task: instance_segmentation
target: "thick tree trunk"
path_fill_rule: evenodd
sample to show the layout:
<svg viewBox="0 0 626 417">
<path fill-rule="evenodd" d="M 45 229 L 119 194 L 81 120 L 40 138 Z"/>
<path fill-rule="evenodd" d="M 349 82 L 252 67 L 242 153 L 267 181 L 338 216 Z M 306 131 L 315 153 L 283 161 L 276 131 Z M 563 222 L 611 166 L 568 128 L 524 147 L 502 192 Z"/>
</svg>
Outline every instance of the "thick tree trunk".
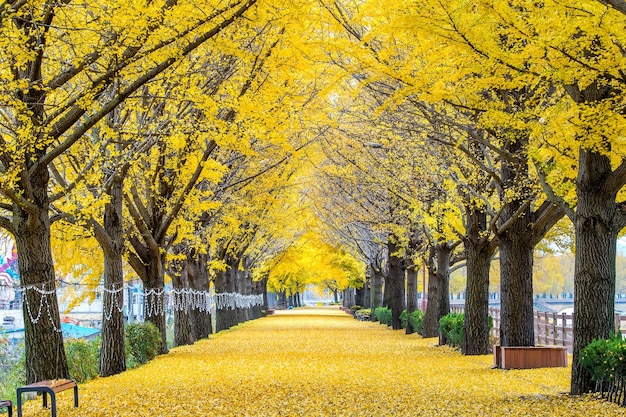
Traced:
<svg viewBox="0 0 626 417">
<path fill-rule="evenodd" d="M 372 313 L 370 316 L 373 322 L 375 318 L 374 310 L 377 308 L 382 307 L 383 303 L 383 276 L 381 271 L 375 268 L 372 268 L 372 273 L 370 281 L 370 308 Z"/>
<path fill-rule="evenodd" d="M 252 293 L 257 296 L 263 296 L 264 300 L 264 304 L 258 304 L 252 307 L 251 312 L 251 318 L 256 319 L 262 317 L 262 309 L 267 311 L 266 302 L 265 280 L 252 281 Z"/>
<path fill-rule="evenodd" d="M 235 281 L 235 293 L 243 295 L 247 295 L 246 280 L 245 272 L 235 268 L 233 272 Z M 247 309 L 243 307 L 237 307 L 236 309 L 237 323 L 242 323 L 248 321 L 247 314 Z"/>
<path fill-rule="evenodd" d="M 195 340 L 199 340 L 204 338 L 208 338 L 212 332 L 211 307 L 209 303 L 208 298 L 210 287 L 208 272 L 206 265 L 206 255 L 200 254 L 188 261 L 188 271 L 187 275 L 190 285 L 194 290 L 204 294 L 203 298 L 204 302 L 191 312 L 192 332 L 193 330 Z"/>
<path fill-rule="evenodd" d="M 225 271 L 221 271 L 216 274 L 215 285 L 215 294 L 231 294 L 235 293 L 235 280 L 236 274 L 233 270 L 235 261 L 232 259 L 228 259 L 227 263 L 230 267 Z M 231 306 L 217 306 L 216 311 L 216 332 L 228 329 L 238 324 L 236 309 Z"/>
<path fill-rule="evenodd" d="M 531 192 L 524 188 L 528 180 L 528 168 L 527 163 L 513 163 L 504 159 L 502 166 L 502 179 L 508 191 L 517 188 L 514 198 L 507 195 L 501 195 L 501 200 L 504 206 L 500 221 L 500 225 L 505 227 L 504 231 L 498 234 L 500 253 L 501 307 L 500 346 L 534 346 L 534 336 L 533 287 L 532 283 L 533 271 L 533 249 L 531 208 L 524 197 Z M 509 153 L 517 155 L 518 160 L 525 157 L 525 150 L 527 146 L 527 139 L 521 134 L 517 139 L 509 142 Z"/>
<path fill-rule="evenodd" d="M 415 333 L 418 329 L 414 329 L 409 318 L 412 313 L 418 309 L 417 297 L 418 289 L 418 271 L 414 267 L 410 267 L 407 271 L 406 307 L 407 315 L 406 330 L 406 334 L 410 334 Z"/>
<path fill-rule="evenodd" d="M 402 325 L 400 316 L 405 308 L 405 275 L 402 258 L 399 252 L 401 250 L 394 241 L 393 236 L 388 239 L 389 272 L 387 281 L 389 286 L 385 288 L 385 293 L 389 289 L 390 297 L 390 307 L 392 314 L 392 329 L 397 330 L 402 329 Z"/>
<path fill-rule="evenodd" d="M 269 308 L 267 290 L 267 286 L 268 278 L 266 277 L 256 282 L 256 286 L 258 290 L 262 295 L 263 293 L 263 303 L 260 308 L 266 312 L 267 312 Z"/>
<path fill-rule="evenodd" d="M 489 294 L 489 276 L 490 262 L 494 250 L 482 235 L 486 228 L 486 214 L 478 209 L 468 209 L 468 230 L 464 243 L 467 265 L 466 303 L 464 313 L 464 331 L 462 349 L 463 354 L 470 355 L 477 355 L 488 354 L 490 349 L 489 336 L 488 308 Z"/>
<path fill-rule="evenodd" d="M 355 290 L 352 288 L 348 288 L 343 291 L 343 306 L 347 308 L 350 308 L 356 305 L 356 297 Z"/>
<path fill-rule="evenodd" d="M 191 312 L 192 308 L 192 298 L 189 293 L 190 287 L 188 277 L 188 271 L 187 262 L 183 261 L 176 272 L 172 276 L 172 280 L 174 291 L 174 346 L 192 345 L 195 341 L 194 334 L 192 330 Z"/>
<path fill-rule="evenodd" d="M 450 258 L 452 251 L 451 247 L 446 243 L 435 245 L 433 252 L 435 259 L 428 260 L 429 267 L 428 292 L 428 302 L 424 322 L 424 337 L 437 337 L 439 334 L 439 319 L 450 312 L 449 285 L 449 278 Z M 435 266 L 436 259 L 437 265 Z"/>
<path fill-rule="evenodd" d="M 571 394 L 576 395 L 592 391 L 596 388 L 590 374 L 583 369 L 579 362 L 580 351 L 595 339 L 609 337 L 614 331 L 615 274 L 616 242 L 619 227 L 615 227 L 615 219 L 619 217 L 618 208 L 615 202 L 616 194 L 606 190 L 605 180 L 611 172 L 610 159 L 595 152 L 581 150 L 580 155 L 579 173 L 577 181 L 577 202 L 575 226 L 576 237 L 574 319 L 574 344 L 571 385 Z"/>
<path fill-rule="evenodd" d="M 515 236 L 516 230 L 511 230 L 500 239 L 501 311 L 500 336 L 500 346 L 534 346 L 534 332 L 533 292 L 532 279 L 533 257 L 533 246 L 528 235 L 528 216 L 517 221 L 513 229 L 521 229 L 519 235 Z"/>
<path fill-rule="evenodd" d="M 164 274 L 163 265 L 160 257 L 153 257 L 150 265 L 147 269 L 147 276 L 143 283 L 146 296 L 144 307 L 144 314 L 145 320 L 154 324 L 159 330 L 161 334 L 161 345 L 159 349 L 160 354 L 168 353 L 167 339 L 166 334 L 166 317 L 165 302 L 164 279 Z"/>
<path fill-rule="evenodd" d="M 30 214 L 17 204 L 13 204 L 13 222 L 15 243 L 18 255 L 18 268 L 22 287 L 24 291 L 23 311 L 25 331 L 26 381 L 30 383 L 48 379 L 68 378 L 69 374 L 61 330 L 53 260 L 51 252 L 48 189 L 48 171 L 45 165 L 31 173 L 29 185 L 32 207 Z"/>
<path fill-rule="evenodd" d="M 363 308 L 369 308 L 370 304 L 369 292 L 370 286 L 370 278 L 368 275 L 362 287 L 356 290 L 355 300 L 355 304 L 360 306 Z"/>
<path fill-rule="evenodd" d="M 103 222 L 106 242 L 101 242 L 104 256 L 104 276 L 103 313 L 99 362 L 99 374 L 104 377 L 117 374 L 126 370 L 123 306 L 123 295 L 124 281 L 123 260 L 124 244 L 122 210 L 123 205 L 122 196 L 122 190 L 123 182 L 121 177 L 115 177 L 112 182 L 109 201 L 105 206 L 104 220 Z"/>
</svg>

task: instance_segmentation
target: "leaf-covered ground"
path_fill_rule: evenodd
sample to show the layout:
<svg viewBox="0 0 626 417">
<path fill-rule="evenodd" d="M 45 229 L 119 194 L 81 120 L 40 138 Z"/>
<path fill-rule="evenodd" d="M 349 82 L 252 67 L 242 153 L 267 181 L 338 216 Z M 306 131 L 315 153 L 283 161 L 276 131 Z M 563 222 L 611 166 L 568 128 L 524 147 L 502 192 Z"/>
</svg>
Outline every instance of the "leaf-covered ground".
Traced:
<svg viewBox="0 0 626 417">
<path fill-rule="evenodd" d="M 590 398 L 572 398 L 568 395 L 570 370 L 565 368 L 507 371 L 491 369 L 492 356 L 466 357 L 451 349 L 435 346 L 436 340 L 409 336 L 376 323 L 359 322 L 336 309 L 296 309 L 244 324 L 191 346 L 178 348 L 140 368 L 112 377 L 99 379 L 79 386 L 80 408 L 72 408 L 71 392 L 67 391 L 58 396 L 59 417 L 126 416 L 138 417 L 177 416 L 377 416 L 624 416 L 624 409 L 610 403 Z M 24 416 L 50 416 L 50 411 L 41 409 L 41 401 L 27 401 Z"/>
</svg>

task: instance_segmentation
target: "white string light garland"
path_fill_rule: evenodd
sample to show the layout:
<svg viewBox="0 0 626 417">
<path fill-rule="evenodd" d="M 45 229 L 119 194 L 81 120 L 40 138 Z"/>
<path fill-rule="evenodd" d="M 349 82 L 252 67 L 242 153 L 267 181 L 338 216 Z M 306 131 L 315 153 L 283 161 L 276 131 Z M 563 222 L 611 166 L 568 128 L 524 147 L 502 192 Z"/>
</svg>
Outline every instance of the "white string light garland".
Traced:
<svg viewBox="0 0 626 417">
<path fill-rule="evenodd" d="M 213 305 L 219 310 L 241 308 L 246 309 L 264 304 L 264 298 L 262 294 L 248 295 L 234 292 L 213 294 L 208 291 L 201 291 L 188 288 L 172 289 L 165 290 L 165 288 L 144 290 L 124 284 L 117 289 L 115 283 L 110 289 L 100 286 L 95 289 L 96 292 L 107 293 L 113 297 L 107 309 L 103 311 L 104 320 L 111 320 L 115 310 L 120 313 L 124 312 L 123 290 L 132 289 L 132 296 L 143 297 L 145 305 L 145 312 L 148 317 L 153 316 L 166 315 L 166 304 L 171 310 L 180 311 L 198 310 L 202 312 L 210 311 Z M 48 297 L 56 294 L 57 289 L 46 290 L 46 283 L 38 285 L 30 285 L 20 288 L 13 288 L 16 293 L 22 292 L 27 313 L 31 323 L 36 323 L 41 319 L 45 305 L 48 318 L 53 325 L 55 331 L 60 332 L 62 331 L 52 318 Z M 29 299 L 25 294 L 29 291 L 34 291 L 40 294 L 39 305 L 35 308 L 30 304 Z"/>
</svg>

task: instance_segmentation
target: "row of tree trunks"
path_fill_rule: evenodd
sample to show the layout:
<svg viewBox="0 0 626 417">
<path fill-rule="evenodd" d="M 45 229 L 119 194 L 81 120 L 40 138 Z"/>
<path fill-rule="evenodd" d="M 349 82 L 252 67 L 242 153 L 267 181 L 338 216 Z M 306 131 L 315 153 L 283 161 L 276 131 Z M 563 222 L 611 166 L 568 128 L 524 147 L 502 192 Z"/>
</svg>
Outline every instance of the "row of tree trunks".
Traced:
<svg viewBox="0 0 626 417">
<path fill-rule="evenodd" d="M 229 329 L 240 323 L 250 320 L 256 319 L 262 316 L 262 310 L 267 311 L 267 298 L 266 294 L 267 280 L 253 282 L 251 277 L 247 268 L 239 270 L 240 260 L 235 257 L 227 257 L 226 262 L 228 266 L 226 270 L 217 273 L 215 279 L 215 291 L 216 295 L 237 293 L 243 295 L 263 295 L 264 305 L 257 305 L 244 308 L 225 305 L 218 305 L 216 308 L 216 332 Z M 299 296 L 295 301 L 299 302 Z"/>
</svg>

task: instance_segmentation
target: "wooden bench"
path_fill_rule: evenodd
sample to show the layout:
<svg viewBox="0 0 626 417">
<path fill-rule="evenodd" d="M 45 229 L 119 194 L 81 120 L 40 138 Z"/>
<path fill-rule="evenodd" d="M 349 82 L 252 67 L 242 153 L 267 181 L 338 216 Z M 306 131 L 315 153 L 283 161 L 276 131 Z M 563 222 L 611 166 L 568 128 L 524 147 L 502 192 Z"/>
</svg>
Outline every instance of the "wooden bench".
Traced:
<svg viewBox="0 0 626 417">
<path fill-rule="evenodd" d="M 74 406 L 78 408 L 78 388 L 75 381 L 67 379 L 59 379 L 55 380 L 45 380 L 17 388 L 17 413 L 18 417 L 22 417 L 22 394 L 24 393 L 33 392 L 42 394 L 43 400 L 43 407 L 47 409 L 47 396 L 50 395 L 51 401 L 50 405 L 52 417 L 57 417 L 56 406 L 56 393 L 72 388 L 74 391 Z"/>
<path fill-rule="evenodd" d="M 0 409 L 5 408 L 7 409 L 8 413 L 8 417 L 12 417 L 12 402 L 8 400 L 0 400 Z"/>
</svg>

